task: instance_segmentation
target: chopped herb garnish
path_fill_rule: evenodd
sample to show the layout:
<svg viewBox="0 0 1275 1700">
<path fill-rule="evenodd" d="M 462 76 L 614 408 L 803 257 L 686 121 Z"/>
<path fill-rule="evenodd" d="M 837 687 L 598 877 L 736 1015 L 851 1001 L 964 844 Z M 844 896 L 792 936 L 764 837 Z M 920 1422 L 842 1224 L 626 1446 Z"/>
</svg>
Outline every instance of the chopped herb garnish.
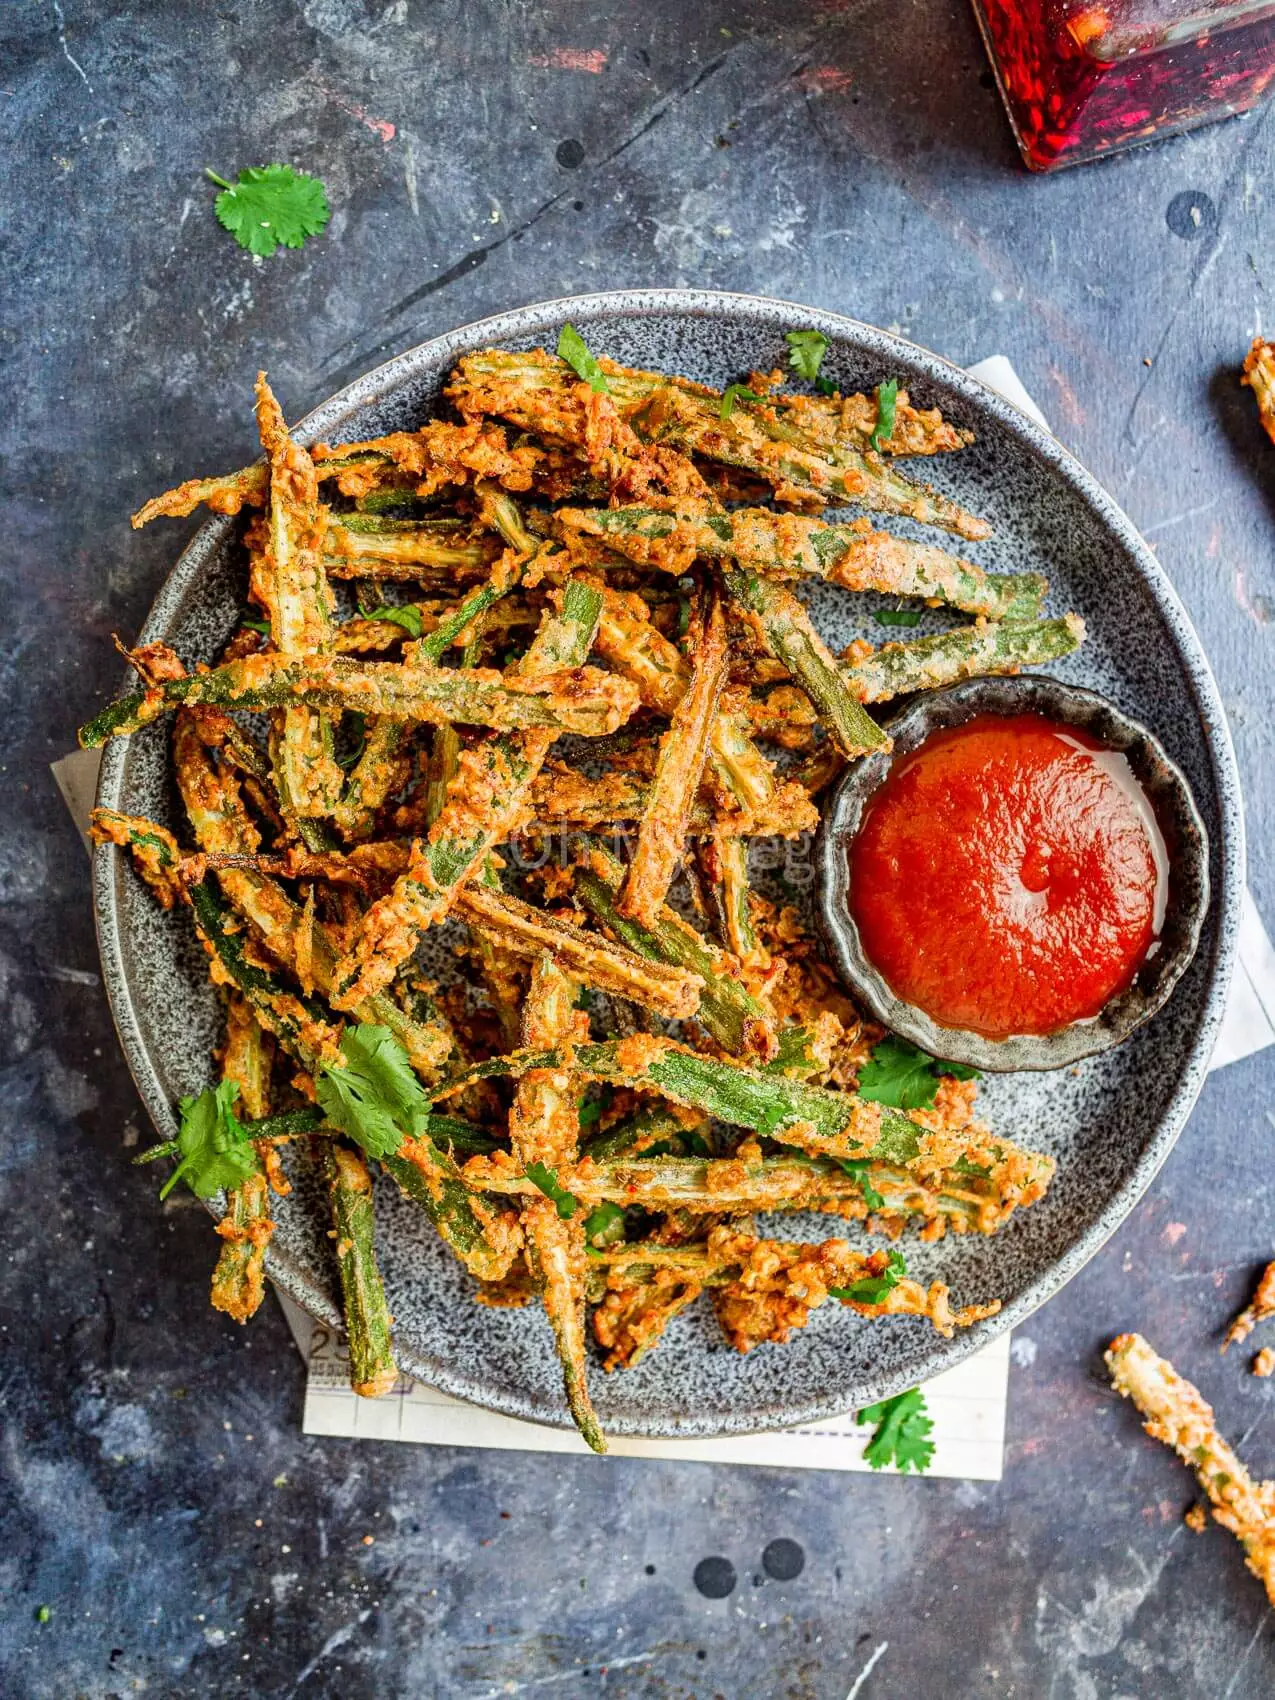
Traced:
<svg viewBox="0 0 1275 1700">
<path fill-rule="evenodd" d="M 392 622 L 398 624 L 414 639 L 419 639 L 422 635 L 423 626 L 421 612 L 414 604 L 382 605 L 368 612 L 365 617 L 370 620 L 379 620 Z"/>
<path fill-rule="evenodd" d="M 268 621 L 251 619 L 244 619 L 240 622 L 242 627 L 268 637 L 270 636 L 270 627 Z"/>
<path fill-rule="evenodd" d="M 731 384 L 724 390 L 719 408 L 719 418 L 724 421 L 729 420 L 733 413 L 737 401 L 759 403 L 764 403 L 768 398 L 741 384 Z"/>
<path fill-rule="evenodd" d="M 883 1196 L 873 1185 L 868 1177 L 871 1166 L 867 1160 L 842 1160 L 840 1165 L 845 1172 L 859 1182 L 864 1200 L 869 1209 L 875 1211 L 884 1210 L 886 1201 Z"/>
<path fill-rule="evenodd" d="M 51 1619 L 52 1615 L 52 1609 L 46 1604 L 42 1604 L 36 1610 L 34 1614 L 36 1621 L 42 1624 L 48 1623 Z"/>
<path fill-rule="evenodd" d="M 877 421 L 870 438 L 873 447 L 879 451 L 892 434 L 894 426 L 899 385 L 897 379 L 890 379 L 878 385 L 876 390 L 878 409 Z"/>
<path fill-rule="evenodd" d="M 906 1260 L 900 1252 L 892 1251 L 888 1254 L 885 1267 L 879 1275 L 866 1277 L 846 1287 L 829 1287 L 828 1292 L 831 1297 L 860 1304 L 874 1305 L 883 1303 L 891 1292 L 907 1274 Z"/>
<path fill-rule="evenodd" d="M 913 627 L 919 624 L 921 616 L 920 611 L 900 608 L 874 610 L 872 617 L 877 624 L 890 627 Z"/>
<path fill-rule="evenodd" d="M 575 328 L 568 322 L 562 327 L 556 349 L 557 355 L 567 363 L 582 381 L 587 382 L 596 393 L 609 393 L 609 387 L 600 366 Z"/>
<path fill-rule="evenodd" d="M 596 1249 L 602 1249 L 623 1240 L 625 1233 L 625 1215 L 622 1207 L 611 1201 L 605 1201 L 597 1206 L 586 1219 L 584 1229 L 586 1243 Z"/>
<path fill-rule="evenodd" d="M 564 1220 L 570 1219 L 579 1207 L 579 1201 L 574 1195 L 559 1184 L 555 1171 L 540 1161 L 526 1165 L 525 1176 L 546 1196 L 556 1205 L 558 1217 Z"/>
<path fill-rule="evenodd" d="M 902 1474 L 912 1469 L 919 1473 L 928 1469 L 933 1459 L 934 1447 L 929 1437 L 934 1429 L 921 1389 L 914 1389 L 860 1410 L 856 1415 L 856 1424 L 876 1424 L 876 1430 L 864 1453 L 865 1460 L 874 1471 L 893 1463 Z"/>
<path fill-rule="evenodd" d="M 323 185 L 319 179 L 280 163 L 241 171 L 235 185 L 208 169 L 205 174 L 224 191 L 216 197 L 215 210 L 219 222 L 234 235 L 239 244 L 257 256 L 270 257 L 280 245 L 299 249 L 308 237 L 322 232 L 331 214 Z"/>
<path fill-rule="evenodd" d="M 867 1100 L 906 1110 L 933 1107 L 940 1077 L 944 1075 L 963 1080 L 982 1078 L 978 1070 L 937 1060 L 907 1041 L 889 1034 L 873 1048 L 869 1061 L 861 1068 L 858 1085 L 859 1096 Z"/>
<path fill-rule="evenodd" d="M 403 1047 L 387 1027 L 363 1023 L 345 1028 L 339 1044 L 346 1066 L 321 1068 L 316 1084 L 317 1097 L 330 1122 L 358 1144 L 369 1157 L 377 1160 L 397 1152 L 405 1135 L 419 1135 L 427 1129 L 430 1104 Z"/>
<path fill-rule="evenodd" d="M 789 348 L 789 366 L 802 378 L 811 381 L 816 379 L 828 345 L 826 337 L 816 329 L 791 330 L 784 335 Z"/>
</svg>

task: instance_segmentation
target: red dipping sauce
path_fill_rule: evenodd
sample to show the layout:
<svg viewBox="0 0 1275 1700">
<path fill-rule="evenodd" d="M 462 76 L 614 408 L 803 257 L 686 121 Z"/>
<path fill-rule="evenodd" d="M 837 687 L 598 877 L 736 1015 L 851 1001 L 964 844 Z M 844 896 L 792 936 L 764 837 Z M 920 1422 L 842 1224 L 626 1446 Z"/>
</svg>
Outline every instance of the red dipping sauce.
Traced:
<svg viewBox="0 0 1275 1700">
<path fill-rule="evenodd" d="M 1157 944 L 1167 896 L 1167 853 L 1152 808 L 1123 755 L 1106 749 L 1078 729 L 1037 716 L 981 716 L 931 735 L 917 750 L 897 763 L 869 806 L 851 851 L 851 909 L 866 954 L 896 994 L 941 1024 L 994 1038 L 1046 1033 L 1096 1014 L 1129 983 Z"/>
</svg>

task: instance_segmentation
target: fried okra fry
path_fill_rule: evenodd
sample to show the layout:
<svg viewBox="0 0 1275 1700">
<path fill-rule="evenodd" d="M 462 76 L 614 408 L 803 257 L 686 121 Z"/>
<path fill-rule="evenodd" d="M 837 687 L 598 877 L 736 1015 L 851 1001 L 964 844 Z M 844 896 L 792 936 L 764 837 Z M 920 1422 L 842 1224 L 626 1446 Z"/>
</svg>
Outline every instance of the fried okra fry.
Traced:
<svg viewBox="0 0 1275 1700">
<path fill-rule="evenodd" d="M 1237 1537 L 1245 1551 L 1247 1567 L 1264 1583 L 1270 1603 L 1275 1606 L 1275 1482 L 1255 1481 L 1229 1445 L 1218 1433 L 1212 1408 L 1193 1385 L 1183 1378 L 1136 1333 L 1126 1333 L 1113 1340 L 1105 1356 L 1117 1392 L 1131 1399 L 1143 1418 L 1146 1433 L 1172 1448 L 1193 1470 L 1212 1507 L 1213 1518 Z"/>
<path fill-rule="evenodd" d="M 867 644 L 854 644 L 840 670 L 845 683 L 861 703 L 879 703 L 916 690 L 931 689 L 975 677 L 1017 672 L 1022 668 L 1041 666 L 1072 653 L 1085 639 L 1084 621 L 1070 613 L 1056 619 L 992 622 L 980 619 L 973 624 L 907 642 L 889 643 L 874 651 Z"/>
<path fill-rule="evenodd" d="M 566 971 L 591 988 L 630 1000 L 668 1019 L 683 1019 L 697 1014 L 703 981 L 695 971 L 654 961 L 516 898 L 474 882 L 457 898 L 456 913 L 499 947 L 537 962 L 546 952 Z"/>
<path fill-rule="evenodd" d="M 1223 1354 L 1230 1345 L 1242 1343 L 1252 1332 L 1255 1326 L 1275 1314 L 1275 1261 L 1265 1268 L 1258 1282 L 1251 1300 L 1237 1315 L 1228 1328 L 1221 1350 Z"/>
<path fill-rule="evenodd" d="M 264 1297 L 264 1258 L 275 1229 L 270 1206 L 270 1181 L 265 1171 L 248 1176 L 228 1193 L 225 1213 L 215 1229 L 224 1242 L 211 1281 L 211 1305 L 243 1324 L 256 1312 Z M 222 1059 L 222 1079 L 236 1083 L 244 1113 L 255 1121 L 268 1116 L 270 1108 L 270 1044 L 252 1012 L 242 998 L 234 994 L 227 1000 L 226 1031 Z"/>
<path fill-rule="evenodd" d="M 585 1286 L 587 1271 L 582 1213 L 578 1209 L 566 1216 L 555 1200 L 541 1191 L 523 1202 L 522 1215 L 529 1265 L 552 1325 L 570 1411 L 587 1444 L 596 1452 L 606 1452 L 606 1442 L 590 1401 L 587 1385 L 585 1329 Z M 519 1080 L 508 1125 L 514 1157 L 525 1172 L 555 1172 L 574 1161 L 579 1129 L 578 1088 L 569 1067 L 530 1070 Z M 530 1046 L 570 1048 L 571 1042 L 587 1029 L 587 1016 L 581 1022 L 574 1007 L 578 985 L 545 953 L 534 966 L 523 1019 L 523 1041 Z"/>
<path fill-rule="evenodd" d="M 700 617 L 693 627 L 691 683 L 675 710 L 668 730 L 661 739 L 656 769 L 618 906 L 628 918 L 646 922 L 661 909 L 684 851 L 690 813 L 704 767 L 714 716 L 729 666 L 725 618 L 718 589 L 711 585 L 705 593 Z"/>
<path fill-rule="evenodd" d="M 375 1253 L 375 1223 L 371 1179 L 364 1161 L 352 1150 L 334 1139 L 326 1144 L 325 1161 L 348 1341 L 351 1386 L 362 1397 L 381 1397 L 391 1391 L 398 1376 L 392 1341 L 392 1322 Z"/>
<path fill-rule="evenodd" d="M 898 513 L 972 537 L 988 536 L 988 526 L 936 491 L 911 483 L 880 458 L 843 441 L 828 441 L 824 433 L 811 440 L 772 403 L 740 404 L 724 419 L 721 395 L 651 374 L 637 373 L 600 361 L 609 391 L 610 414 L 643 444 L 665 446 L 759 475 L 786 497 L 794 496 L 817 505 L 854 503 L 877 511 Z M 446 394 L 467 417 L 490 413 L 580 452 L 595 468 L 599 420 L 607 413 L 564 362 L 539 350 L 526 355 L 490 350 L 464 357 Z"/>
<path fill-rule="evenodd" d="M 581 538 L 596 539 L 640 565 L 675 575 L 684 573 L 697 557 L 735 561 L 741 569 L 783 578 L 825 578 L 848 589 L 931 600 L 995 619 L 1028 619 L 1038 615 L 1048 586 L 1039 574 L 989 574 L 976 565 L 933 547 L 847 524 L 832 524 L 821 520 L 759 508 L 722 512 L 668 511 L 644 506 L 588 509 L 562 508 L 554 516 L 568 542 Z"/>
<path fill-rule="evenodd" d="M 1268 436 L 1275 442 L 1275 344 L 1258 337 L 1254 341 L 1244 362 L 1241 382 L 1253 390 L 1257 403 L 1260 420 Z"/>
<path fill-rule="evenodd" d="M 267 611 L 272 643 L 281 657 L 321 656 L 331 652 L 333 606 L 321 559 L 327 512 L 319 504 L 317 478 L 310 457 L 290 436 L 280 408 L 262 372 L 257 376 L 257 422 L 270 470 L 267 547 L 253 563 L 252 589 Z M 306 819 L 329 815 L 339 800 L 343 777 L 334 755 L 334 734 L 331 716 L 306 704 L 290 702 L 282 708 L 276 767 L 277 781 L 287 813 Z"/>
<path fill-rule="evenodd" d="M 627 680 L 584 666 L 534 679 L 481 667 L 463 672 L 421 664 L 366 662 L 333 656 L 295 658 L 260 653 L 206 672 L 168 681 L 114 703 L 79 731 L 82 747 L 98 747 L 112 737 L 132 734 L 179 704 L 260 710 L 298 704 L 308 708 L 351 711 L 437 726 L 452 722 L 512 730 L 546 729 L 590 736 L 604 735 L 623 726 L 637 707 L 637 691 Z"/>
<path fill-rule="evenodd" d="M 731 570 L 723 574 L 727 592 L 737 609 L 751 622 L 765 648 L 786 667 L 807 693 L 829 734 L 844 755 L 851 757 L 891 747 L 888 735 L 871 719 L 845 681 L 836 661 L 819 637 L 802 603 L 781 584 L 750 572 Z"/>
</svg>

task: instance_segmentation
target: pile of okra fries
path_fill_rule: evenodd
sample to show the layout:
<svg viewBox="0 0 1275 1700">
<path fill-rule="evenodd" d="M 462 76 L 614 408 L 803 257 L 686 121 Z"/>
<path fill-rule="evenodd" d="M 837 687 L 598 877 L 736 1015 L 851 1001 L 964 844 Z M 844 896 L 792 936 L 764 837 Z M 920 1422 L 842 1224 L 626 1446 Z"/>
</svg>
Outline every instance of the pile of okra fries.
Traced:
<svg viewBox="0 0 1275 1700">
<path fill-rule="evenodd" d="M 991 1232 L 1046 1191 L 1054 1166 L 974 1119 L 975 1083 L 935 1063 L 932 1103 L 910 1110 L 854 1090 L 883 1033 L 860 1015 L 807 934 L 798 909 L 749 887 L 750 841 L 807 834 L 818 824 L 818 797 L 849 761 L 888 744 L 868 708 L 921 688 L 1056 660 L 1082 641 L 1079 619 L 1042 617 L 1043 579 L 989 573 L 947 549 L 891 534 L 843 510 L 902 515 L 968 540 L 989 535 L 982 520 L 896 469 L 900 457 L 958 452 L 970 436 L 898 396 L 781 393 L 781 374 L 755 374 L 733 394 L 595 359 L 565 332 L 561 356 L 489 350 L 462 358 L 446 392 L 449 415 L 374 441 L 306 449 L 294 440 L 262 374 L 256 412 L 265 459 L 234 475 L 194 480 L 145 505 L 133 524 L 206 507 L 246 517 L 247 594 L 242 623 L 216 665 L 189 667 L 163 643 L 129 653 L 142 687 L 82 729 L 89 747 L 172 714 L 172 757 L 189 832 L 99 809 L 94 835 L 125 847 L 162 904 L 186 908 L 226 1005 L 219 1083 L 182 1104 L 180 1138 L 154 1149 L 222 1213 L 212 1303 L 242 1321 L 260 1304 L 273 1204 L 293 1163 L 320 1163 L 327 1177 L 355 1388 L 375 1395 L 394 1382 L 393 1328 L 376 1262 L 371 1168 L 379 1167 L 423 1209 L 489 1304 L 544 1302 L 579 1430 L 603 1449 L 586 1382 L 588 1312 L 607 1369 L 635 1362 L 703 1290 L 738 1349 L 784 1338 L 829 1298 L 862 1316 L 923 1315 L 947 1334 L 998 1307 L 951 1308 L 946 1287 L 908 1279 L 901 1233 Z M 832 655 L 798 595 L 812 578 L 839 585 L 869 613 L 887 596 L 951 610 L 949 630 Z M 755 1212 L 817 1210 L 876 1230 L 883 1249 L 762 1237 Z M 456 985 L 428 983 L 414 958 L 427 929 L 451 926 L 465 971 Z"/>
</svg>

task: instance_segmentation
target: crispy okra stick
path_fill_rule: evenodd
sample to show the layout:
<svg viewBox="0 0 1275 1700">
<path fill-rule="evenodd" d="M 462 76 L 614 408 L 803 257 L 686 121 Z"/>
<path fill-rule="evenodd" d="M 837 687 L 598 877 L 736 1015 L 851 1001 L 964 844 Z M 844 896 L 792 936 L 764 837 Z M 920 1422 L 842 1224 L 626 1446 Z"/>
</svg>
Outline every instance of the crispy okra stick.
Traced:
<svg viewBox="0 0 1275 1700">
<path fill-rule="evenodd" d="M 541 1192 L 524 1202 L 522 1216 L 529 1263 L 552 1327 L 569 1407 L 582 1436 L 594 1452 L 606 1452 L 606 1443 L 590 1401 L 587 1385 L 585 1330 L 585 1284 L 587 1273 L 582 1213 L 564 1217 L 555 1200 Z M 551 1174 L 574 1161 L 579 1129 L 578 1088 L 569 1066 L 528 1071 L 519 1080 L 508 1124 L 514 1158 L 527 1174 L 538 1168 Z M 545 953 L 534 966 L 523 1018 L 523 1043 L 536 1047 L 561 1047 L 569 1052 L 572 1041 L 587 1031 L 587 1017 L 579 1021 L 574 1006 L 578 985 Z"/>
<path fill-rule="evenodd" d="M 899 513 L 971 537 L 987 536 L 990 527 L 941 493 L 911 483 L 876 455 L 867 456 L 848 442 L 808 438 L 773 405 L 738 403 L 724 420 L 721 396 L 650 374 L 630 374 L 606 361 L 602 366 L 623 420 L 643 442 L 664 445 L 756 474 L 787 495 L 798 491 L 806 500 L 837 505 L 853 503 L 878 511 Z M 493 413 L 527 430 L 588 453 L 596 426 L 596 397 L 591 404 L 567 364 L 542 353 L 512 354 L 492 349 L 464 357 L 446 394 L 466 416 Z"/>
<path fill-rule="evenodd" d="M 603 599 L 597 637 L 597 649 L 613 668 L 637 684 L 643 704 L 671 717 L 685 697 L 691 678 L 691 665 L 675 646 L 652 622 L 642 598 L 598 585 Z M 744 715 L 729 700 L 721 702 L 711 724 L 707 759 L 721 788 L 736 801 L 742 813 L 753 815 L 765 810 L 779 789 L 772 767 L 751 740 Z M 811 810 L 810 826 L 817 824 L 817 814 Z"/>
<path fill-rule="evenodd" d="M 908 1164 L 924 1156 L 926 1130 L 901 1113 L 849 1093 L 822 1089 L 780 1074 L 749 1069 L 703 1055 L 667 1039 L 638 1035 L 626 1039 L 580 1044 L 572 1051 L 572 1066 L 583 1076 L 654 1093 L 737 1126 L 749 1128 L 782 1143 L 794 1143 L 810 1154 L 857 1160 L 867 1158 Z M 449 1076 L 430 1089 L 438 1101 L 480 1079 L 520 1077 L 527 1069 L 562 1066 L 557 1052 L 523 1050 L 508 1056 L 488 1059 Z"/>
<path fill-rule="evenodd" d="M 564 829 L 595 829 L 608 824 L 635 822 L 642 817 L 650 797 L 650 781 L 628 771 L 609 771 L 594 780 L 576 770 L 560 768 L 539 775 L 529 791 L 533 817 L 522 830 L 531 836 Z M 737 813 L 718 805 L 702 791 L 693 803 L 687 827 L 696 836 L 722 831 L 737 836 L 795 836 L 815 829 L 819 816 L 804 786 L 786 779 L 757 810 Z"/>
<path fill-rule="evenodd" d="M 264 1296 L 264 1257 L 275 1228 L 270 1207 L 270 1184 L 266 1171 L 247 1176 L 227 1194 L 226 1210 L 216 1230 L 224 1242 L 211 1281 L 211 1305 L 243 1324 L 257 1311 Z M 227 999 L 226 1032 L 222 1057 L 222 1079 L 235 1082 L 244 1112 L 255 1121 L 268 1116 L 270 1105 L 270 1053 L 266 1037 L 251 1010 L 237 994 Z"/>
<path fill-rule="evenodd" d="M 264 459 L 230 474 L 189 480 L 144 504 L 131 518 L 132 527 L 137 530 L 157 517 L 185 517 L 202 504 L 217 513 L 235 515 L 245 506 L 264 507 L 269 493 L 270 469 Z M 379 451 L 352 449 L 315 467 L 320 478 L 338 477 L 351 470 L 374 470 L 393 465 L 389 456 Z"/>
<path fill-rule="evenodd" d="M 1191 1383 L 1183 1378 L 1136 1333 L 1124 1333 L 1112 1341 L 1105 1358 L 1117 1391 L 1132 1400 L 1144 1420 L 1145 1432 L 1172 1448 L 1193 1470 L 1211 1505 L 1214 1519 L 1238 1538 L 1245 1552 L 1247 1566 L 1264 1584 L 1271 1604 L 1275 1606 L 1275 1481 L 1256 1481 L 1217 1430 L 1213 1410 Z"/>
<path fill-rule="evenodd" d="M 398 1374 L 393 1352 L 392 1323 L 375 1252 L 375 1223 L 371 1179 L 364 1161 L 350 1148 L 335 1140 L 325 1143 L 325 1161 L 348 1341 L 350 1379 L 354 1392 L 364 1397 L 381 1397 L 392 1390 Z"/>
<path fill-rule="evenodd" d="M 704 767 L 714 717 L 729 665 L 725 617 L 719 590 L 714 583 L 706 588 L 693 630 L 691 680 L 660 743 L 656 768 L 618 907 L 628 918 L 646 922 L 661 909 L 684 851 L 690 813 Z"/>
<path fill-rule="evenodd" d="M 388 895 L 369 909 L 360 937 L 338 965 L 333 1003 L 344 1009 L 385 985 L 415 948 L 421 933 L 448 913 L 457 892 L 494 846 L 507 838 L 524 813 L 527 790 L 542 765 L 555 735 L 537 730 L 520 736 L 502 736 L 460 754 L 457 772 L 447 788 L 443 807 L 424 841 L 413 844 L 411 864 Z M 629 682 L 582 666 L 597 627 L 601 598 L 595 589 L 582 582 L 567 586 L 561 609 L 546 616 L 545 626 L 555 634 L 546 644 L 555 660 L 569 660 L 572 669 L 545 676 L 562 681 L 592 676 L 625 686 L 624 720 L 636 704 L 636 690 Z M 533 692 L 544 684 L 542 677 L 518 674 L 516 685 Z M 465 670 L 451 674 L 462 679 L 477 677 L 481 669 Z"/>
<path fill-rule="evenodd" d="M 258 429 L 270 468 L 267 548 L 254 561 L 252 587 L 266 608 L 273 647 L 282 657 L 321 656 L 331 651 L 333 603 L 321 560 L 327 515 L 319 502 L 317 477 L 309 454 L 293 441 L 264 372 L 258 373 L 256 385 Z M 340 797 L 343 777 L 334 755 L 334 735 L 331 715 L 296 702 L 282 709 L 276 776 L 286 813 L 304 818 L 329 816 Z"/>
<path fill-rule="evenodd" d="M 1255 338 L 1243 365 L 1241 383 L 1253 389 L 1256 398 L 1260 420 L 1268 436 L 1275 442 L 1275 344 L 1260 337 Z"/>
<path fill-rule="evenodd" d="M 941 601 L 961 610 L 994 618 L 1032 618 L 1038 614 L 1048 586 L 1040 574 L 991 574 L 938 548 L 855 527 L 755 507 L 721 513 L 634 507 L 559 510 L 554 518 L 569 540 L 580 537 L 597 538 L 638 564 L 673 574 L 685 573 L 697 557 L 735 561 L 741 569 L 786 578 L 826 578 L 848 589 Z"/>
<path fill-rule="evenodd" d="M 693 971 L 656 962 L 579 927 L 564 918 L 474 881 L 460 894 L 455 913 L 501 948 L 535 961 L 548 951 L 564 970 L 592 988 L 630 1000 L 672 1021 L 696 1014 L 703 979 Z"/>
<path fill-rule="evenodd" d="M 685 1212 L 695 1216 L 747 1212 L 830 1210 L 843 1218 L 875 1222 L 893 1232 L 912 1222 L 921 1226 L 928 1239 L 948 1232 L 994 1234 L 1016 1211 L 1044 1195 L 1049 1175 L 1048 1160 L 1037 1159 L 1000 1178 L 966 1175 L 951 1168 L 921 1177 L 896 1164 L 860 1160 L 847 1168 L 835 1161 L 789 1155 L 754 1159 L 630 1155 L 603 1155 L 560 1173 L 558 1182 L 588 1207 L 607 1202 L 665 1213 Z M 471 1159 L 460 1172 L 467 1183 L 496 1196 L 527 1196 L 534 1187 L 503 1152 Z"/>
<path fill-rule="evenodd" d="M 79 731 L 82 747 L 96 747 L 112 737 L 131 734 L 178 704 L 267 710 L 291 703 L 317 709 L 347 710 L 436 725 L 451 722 L 521 730 L 544 728 L 598 737 L 623 726 L 637 706 L 637 691 L 628 680 L 585 666 L 537 678 L 501 674 L 492 669 L 460 670 L 385 662 L 360 662 L 344 657 L 291 658 L 267 653 L 228 663 L 212 671 L 164 681 L 142 693 L 115 702 Z"/>
<path fill-rule="evenodd" d="M 1072 653 L 1084 641 L 1085 627 L 1079 616 L 1069 613 L 1059 618 L 1018 622 L 991 622 L 983 621 L 907 642 L 890 643 L 843 663 L 839 671 L 852 693 L 863 703 L 882 702 L 906 693 L 951 684 L 968 678 L 1015 672 L 1022 668 L 1041 666 Z"/>
<path fill-rule="evenodd" d="M 780 661 L 807 692 L 826 729 L 844 755 L 851 757 L 891 747 L 889 737 L 876 725 L 847 686 L 836 661 L 822 641 L 801 602 L 781 584 L 751 572 L 731 570 L 723 574 L 727 592 L 737 609 L 753 626 L 765 648 Z"/>
<path fill-rule="evenodd" d="M 887 1253 L 858 1251 L 841 1238 L 812 1243 L 766 1239 L 727 1227 L 713 1227 L 706 1240 L 680 1246 L 635 1242 L 588 1253 L 591 1270 L 640 1278 L 648 1271 L 661 1270 L 677 1273 L 704 1286 L 728 1290 L 723 1296 L 739 1313 L 725 1325 L 728 1336 L 740 1351 L 764 1338 L 784 1339 L 783 1332 L 757 1335 L 749 1310 L 765 1311 L 767 1298 L 782 1297 L 779 1313 L 784 1328 L 804 1326 L 807 1313 L 831 1299 L 862 1316 L 913 1315 L 927 1318 L 944 1337 L 998 1312 L 999 1302 L 952 1310 L 948 1286 L 935 1282 L 928 1288 L 904 1276 L 876 1303 L 831 1293 L 830 1287 L 848 1288 L 882 1274 Z"/>
<path fill-rule="evenodd" d="M 170 909 L 185 897 L 178 875 L 181 861 L 181 852 L 172 834 L 149 819 L 103 808 L 94 808 L 90 815 L 90 838 L 94 844 L 113 843 L 128 850 L 135 869 L 165 910 Z"/>
<path fill-rule="evenodd" d="M 1228 1328 L 1221 1350 L 1225 1352 L 1230 1345 L 1242 1343 L 1251 1333 L 1257 1324 L 1275 1314 L 1275 1261 L 1265 1268 L 1258 1282 L 1251 1300 L 1236 1316 Z"/>
<path fill-rule="evenodd" d="M 774 1018 L 736 977 L 732 966 L 700 933 L 665 904 L 645 922 L 637 922 L 622 914 L 617 904 L 625 875 L 622 865 L 598 840 L 589 840 L 582 865 L 574 873 L 574 889 L 589 913 L 631 951 L 653 962 L 665 962 L 688 970 L 703 981 L 696 1019 L 729 1055 L 769 1062 L 779 1047 Z"/>
<path fill-rule="evenodd" d="M 700 859 L 710 891 L 714 893 L 716 905 L 716 919 L 722 944 L 746 965 L 766 967 L 770 959 L 758 937 L 751 912 L 747 838 L 729 833 L 715 832 L 700 845 Z"/>
</svg>

